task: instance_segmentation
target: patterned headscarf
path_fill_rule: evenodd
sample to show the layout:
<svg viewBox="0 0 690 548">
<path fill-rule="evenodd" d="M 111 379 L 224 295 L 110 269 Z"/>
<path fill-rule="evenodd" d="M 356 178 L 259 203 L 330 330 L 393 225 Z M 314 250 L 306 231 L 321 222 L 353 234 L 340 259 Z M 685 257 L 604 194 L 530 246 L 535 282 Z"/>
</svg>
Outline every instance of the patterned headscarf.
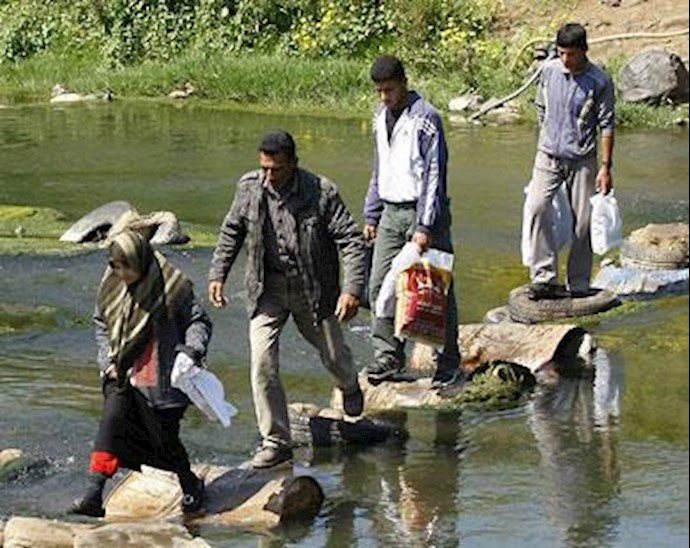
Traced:
<svg viewBox="0 0 690 548">
<path fill-rule="evenodd" d="M 163 313 L 172 317 L 176 303 L 191 292 L 191 282 L 181 271 L 171 265 L 161 253 L 154 251 L 149 242 L 137 232 L 126 229 L 113 239 L 110 250 L 111 259 L 122 260 L 141 276 L 134 284 L 127 285 L 109 265 L 106 269 L 98 291 L 97 303 L 107 327 L 109 339 L 109 358 L 116 366 L 121 379 L 149 342 L 153 331 L 153 321 Z"/>
</svg>

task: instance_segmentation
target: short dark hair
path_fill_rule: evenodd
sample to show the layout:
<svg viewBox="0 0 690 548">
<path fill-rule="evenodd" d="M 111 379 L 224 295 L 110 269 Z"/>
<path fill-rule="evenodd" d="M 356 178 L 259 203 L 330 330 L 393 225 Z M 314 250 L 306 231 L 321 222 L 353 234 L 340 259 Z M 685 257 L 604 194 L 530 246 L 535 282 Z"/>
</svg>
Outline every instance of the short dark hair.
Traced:
<svg viewBox="0 0 690 548">
<path fill-rule="evenodd" d="M 284 154 L 289 158 L 292 159 L 296 158 L 296 147 L 294 139 L 287 131 L 277 130 L 265 134 L 259 146 L 259 151 L 269 155 Z"/>
<path fill-rule="evenodd" d="M 390 80 L 405 81 L 406 79 L 405 69 L 400 59 L 394 56 L 389 55 L 385 55 L 377 58 L 372 65 L 370 72 L 371 78 L 374 82 L 378 83 Z"/>
<path fill-rule="evenodd" d="M 585 29 L 580 23 L 567 23 L 560 28 L 557 33 L 557 46 L 564 48 L 576 48 L 585 51 L 588 49 L 587 40 L 587 34 Z"/>
</svg>

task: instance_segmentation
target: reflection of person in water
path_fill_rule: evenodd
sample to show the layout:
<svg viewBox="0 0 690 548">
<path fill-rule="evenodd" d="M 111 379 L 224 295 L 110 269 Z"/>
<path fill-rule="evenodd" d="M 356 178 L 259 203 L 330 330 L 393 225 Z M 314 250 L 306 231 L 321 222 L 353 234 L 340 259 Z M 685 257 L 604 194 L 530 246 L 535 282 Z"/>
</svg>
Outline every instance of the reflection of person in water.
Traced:
<svg viewBox="0 0 690 548">
<path fill-rule="evenodd" d="M 370 502 L 376 501 L 368 516 L 380 538 L 406 546 L 455 546 L 459 537 L 457 529 L 457 494 L 459 482 L 459 415 L 455 413 L 434 413 L 416 412 L 396 416 L 409 432 L 410 436 L 405 449 L 385 444 L 349 455 L 344 459 L 342 475 L 344 488 L 357 500 L 357 506 L 368 506 Z M 342 538 L 343 531 L 342 522 L 346 517 L 340 515 L 339 539 L 331 538 L 328 546 L 350 545 L 356 542 L 355 525 L 350 530 L 352 538 Z M 355 520 L 354 509 L 340 504 L 339 511 L 352 513 L 348 519 Z"/>
<path fill-rule="evenodd" d="M 553 386 L 540 386 L 531 405 L 530 422 L 542 460 L 542 468 L 545 476 L 546 508 L 551 517 L 564 529 L 566 545 L 577 544 L 597 545 L 605 543 L 617 525 L 617 517 L 612 504 L 618 493 L 619 474 L 616 450 L 616 422 L 619 414 L 618 399 L 620 384 L 619 370 L 612 365 L 601 348 L 595 358 L 597 380 L 593 384 L 590 378 L 580 379 L 562 378 Z"/>
</svg>

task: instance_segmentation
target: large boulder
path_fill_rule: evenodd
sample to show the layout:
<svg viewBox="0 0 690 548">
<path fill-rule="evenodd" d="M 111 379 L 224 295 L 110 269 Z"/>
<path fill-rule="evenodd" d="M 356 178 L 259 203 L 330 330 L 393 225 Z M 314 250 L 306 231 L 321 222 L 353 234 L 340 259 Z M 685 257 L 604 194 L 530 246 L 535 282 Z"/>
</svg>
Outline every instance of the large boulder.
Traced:
<svg viewBox="0 0 690 548">
<path fill-rule="evenodd" d="M 668 102 L 676 104 L 688 102 L 689 92 L 689 78 L 688 71 L 680 57 L 672 52 L 656 49 L 641 52 L 633 57 L 620 71 L 618 81 L 618 87 L 622 100 L 628 102 L 657 104 Z"/>
</svg>

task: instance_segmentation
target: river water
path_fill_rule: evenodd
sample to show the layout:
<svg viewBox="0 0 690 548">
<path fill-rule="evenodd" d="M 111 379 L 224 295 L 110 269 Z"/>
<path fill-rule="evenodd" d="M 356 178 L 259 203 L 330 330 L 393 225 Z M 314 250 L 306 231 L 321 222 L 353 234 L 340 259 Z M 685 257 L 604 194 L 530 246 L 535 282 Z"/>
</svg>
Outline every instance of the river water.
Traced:
<svg viewBox="0 0 690 548">
<path fill-rule="evenodd" d="M 297 529 L 260 534 L 208 526 L 194 531 L 214 546 L 616 546 L 686 546 L 688 542 L 688 296 L 682 295 L 638 303 L 624 314 L 610 314 L 588 327 L 600 344 L 595 381 L 564 379 L 554 387 L 541 389 L 512 411 L 442 414 L 418 410 L 400 416 L 411 436 L 405 443 L 344 450 L 296 451 L 296 460 L 318 478 L 326 494 L 325 506 L 313 523 Z M 266 115 L 203 106 L 117 103 L 50 108 L 44 105 L 18 105 L 0 110 L 0 203 L 54 207 L 74 219 L 110 200 L 126 199 L 140 211 L 173 210 L 183 222 L 217 227 L 229 206 L 237 177 L 256 166 L 256 145 L 265 130 L 281 127 L 294 133 L 302 166 L 333 178 L 359 220 L 372 157 L 369 120 Z M 103 251 L 95 251 L 74 257 L 0 256 L 0 302 L 52 306 L 59 310 L 57 329 L 37 328 L 0 338 L 0 448 L 15 447 L 47 460 L 48 465 L 13 482 L 0 484 L 0 520 L 16 514 L 59 518 L 82 487 L 101 405 L 89 316 L 104 263 Z M 505 304 L 509 290 L 528 281 L 520 263 L 519 242 L 523 188 L 529 178 L 536 136 L 532 127 L 464 128 L 448 125 L 455 267 L 461 323 L 479 322 L 489 309 Z M 688 221 L 688 130 L 618 132 L 614 179 L 626 233 L 652 222 Z M 192 409 L 183 423 L 183 438 L 193 461 L 235 466 L 246 460 L 258 441 L 247 377 L 247 323 L 242 302 L 243 264 L 236 265 L 228 282 L 230 308 L 211 312 L 215 328 L 209 360 L 240 412 L 229 431 L 205 421 Z M 314 352 L 302 342 L 290 324 L 281 347 L 283 377 L 290 399 L 328 405 L 331 385 Z M 194 279 L 203 297 L 211 248 L 169 250 L 165 252 Z M 349 325 L 347 336 L 360 368 L 371 359 L 365 311 Z"/>
</svg>

